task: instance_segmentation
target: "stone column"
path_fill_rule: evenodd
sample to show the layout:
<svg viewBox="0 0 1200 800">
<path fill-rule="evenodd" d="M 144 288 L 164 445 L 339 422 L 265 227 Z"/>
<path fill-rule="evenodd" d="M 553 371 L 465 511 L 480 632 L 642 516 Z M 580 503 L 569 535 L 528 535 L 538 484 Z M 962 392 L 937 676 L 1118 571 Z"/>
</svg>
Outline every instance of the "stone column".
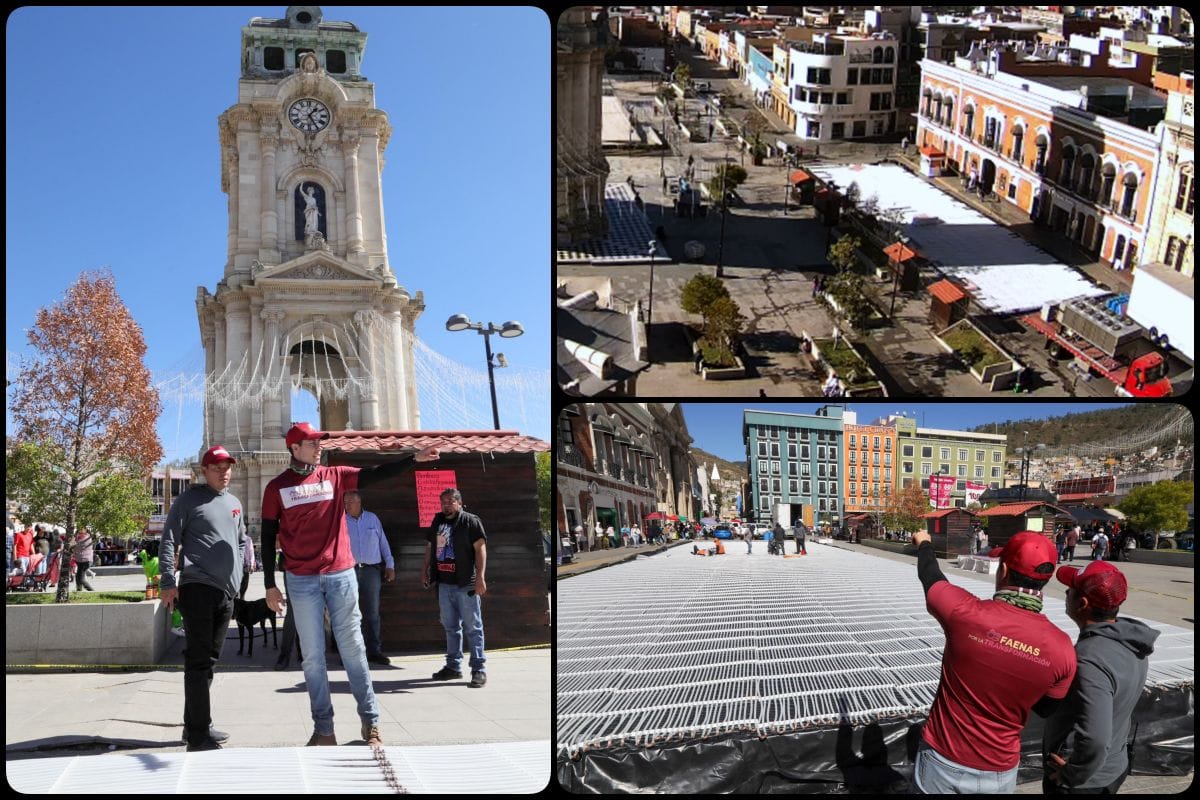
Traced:
<svg viewBox="0 0 1200 800">
<path fill-rule="evenodd" d="M 342 142 L 342 150 L 345 160 L 346 214 L 347 254 L 363 253 L 363 222 L 361 208 L 359 177 L 359 141 L 357 133 L 347 133 Z"/>
<path fill-rule="evenodd" d="M 392 383 L 394 418 L 391 422 L 394 429 L 403 430 L 414 429 L 409 412 L 408 390 L 411 384 L 410 371 L 410 353 L 406 347 L 404 324 L 404 316 L 402 308 L 396 308 L 387 314 L 391 339 L 392 356 L 390 366 L 394 376 Z"/>
<path fill-rule="evenodd" d="M 233 407 L 233 413 L 227 413 L 224 429 L 227 448 L 238 447 L 244 433 L 248 433 L 249 406 L 240 401 L 246 389 L 245 385 L 249 378 L 248 361 L 254 356 L 246 351 L 249 335 L 249 318 L 248 299 L 243 295 L 237 295 L 229 300 L 226 310 L 226 358 L 232 369 L 231 375 L 234 379 L 231 391 L 238 401 Z"/>
<path fill-rule="evenodd" d="M 263 341 L 262 302 L 260 298 L 252 297 L 250 305 L 249 321 L 250 329 L 250 374 L 255 385 L 255 392 L 265 379 L 266 366 L 269 362 L 269 354 Z M 261 439 L 263 408 L 262 403 L 256 400 L 251 403 L 248 424 L 249 435 L 246 443 L 249 449 L 256 450 L 261 447 Z"/>
<path fill-rule="evenodd" d="M 375 358 L 374 347 L 374 338 L 372 334 L 372 313 L 367 311 L 356 311 L 353 318 L 359 333 L 358 347 L 363 367 L 364 376 L 369 380 L 360 402 L 362 430 L 380 430 L 378 386 L 380 376 L 375 367 L 383 360 Z"/>
<path fill-rule="evenodd" d="M 261 226 L 262 234 L 261 249 L 273 251 L 278 249 L 278 223 L 275 198 L 276 173 L 275 160 L 278 141 L 278 126 L 276 122 L 264 120 L 260 136 L 260 144 L 262 156 L 261 179 Z"/>
<path fill-rule="evenodd" d="M 239 221 L 239 184 L 240 180 L 239 163 L 239 158 L 236 150 L 230 149 L 227 158 L 227 168 L 229 172 L 228 189 L 228 207 L 229 223 L 227 238 L 228 258 L 231 265 L 237 252 Z"/>
<path fill-rule="evenodd" d="M 202 339 L 205 352 L 205 373 L 206 380 L 210 379 L 213 375 L 215 360 L 215 332 L 211 322 L 203 322 L 202 327 Z M 206 386 L 205 395 L 203 442 L 210 441 L 215 430 L 213 414 L 213 407 L 209 401 L 208 392 Z"/>
<path fill-rule="evenodd" d="M 226 393 L 225 381 L 227 374 L 225 319 L 223 307 L 217 304 L 214 308 L 214 344 L 212 370 L 209 374 L 213 384 L 212 388 L 214 397 L 210 397 L 213 425 L 209 432 L 210 440 L 205 443 L 208 447 L 221 442 L 217 441 L 225 434 L 225 408 L 221 399 Z"/>
<path fill-rule="evenodd" d="M 285 316 L 284 312 L 276 308 L 267 308 L 260 314 L 265 325 L 264 344 L 267 355 L 267 371 L 266 380 L 273 385 L 282 370 L 279 352 L 279 327 Z M 264 402 L 263 415 L 263 438 L 277 439 L 283 435 L 281 416 L 281 397 L 279 393 L 274 393 Z M 288 391 L 286 384 L 280 391 L 285 393 Z"/>
</svg>

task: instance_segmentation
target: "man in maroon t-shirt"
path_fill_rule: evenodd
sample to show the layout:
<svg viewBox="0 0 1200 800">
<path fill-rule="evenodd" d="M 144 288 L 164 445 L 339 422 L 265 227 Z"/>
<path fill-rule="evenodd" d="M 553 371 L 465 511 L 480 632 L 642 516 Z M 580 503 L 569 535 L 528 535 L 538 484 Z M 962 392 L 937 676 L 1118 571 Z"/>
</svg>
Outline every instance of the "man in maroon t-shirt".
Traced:
<svg viewBox="0 0 1200 800">
<path fill-rule="evenodd" d="M 1053 575 L 1058 556 L 1054 544 L 1040 532 L 1026 531 L 1014 535 L 1003 548 L 992 549 L 990 556 L 1000 558 L 994 599 L 982 600 L 949 582 L 939 569 L 929 533 L 920 531 L 912 537 L 918 548 L 918 573 L 926 592 L 927 607 L 946 632 L 941 679 L 921 737 L 914 769 L 915 785 L 924 793 L 1012 793 L 1015 789 L 1020 752 L 1020 735 L 1032 708 L 1044 714 L 1066 695 L 1077 669 L 1072 639 L 1042 614 L 1042 588 Z"/>
<path fill-rule="evenodd" d="M 381 746 L 378 705 L 372 687 L 362 634 L 355 563 L 345 522 L 344 494 L 400 476 L 419 462 L 439 459 L 438 450 L 431 446 L 391 463 L 368 468 L 320 466 L 322 440 L 330 435 L 301 422 L 288 431 L 285 441 L 291 453 L 290 467 L 266 485 L 262 505 L 262 556 L 267 604 L 275 613 L 283 613 L 283 597 L 275 583 L 276 536 L 285 553 L 289 597 L 303 656 L 302 663 L 315 729 L 307 745 L 336 745 L 333 722 L 333 710 L 325 661 L 324 614 L 328 610 L 332 629 L 362 724 L 362 737 L 370 746 Z"/>
</svg>

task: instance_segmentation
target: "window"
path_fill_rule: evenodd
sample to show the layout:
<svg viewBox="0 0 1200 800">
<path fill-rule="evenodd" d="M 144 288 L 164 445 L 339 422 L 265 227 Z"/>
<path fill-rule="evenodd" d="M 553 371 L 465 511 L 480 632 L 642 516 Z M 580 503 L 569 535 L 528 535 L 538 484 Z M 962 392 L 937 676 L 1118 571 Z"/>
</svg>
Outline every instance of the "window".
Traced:
<svg viewBox="0 0 1200 800">
<path fill-rule="evenodd" d="M 849 494 L 853 496 L 857 494 L 857 484 L 851 483 L 848 488 L 849 490 Z"/>
<path fill-rule="evenodd" d="M 977 449 L 975 452 L 975 461 L 980 462 L 984 460 L 985 451 Z"/>
<path fill-rule="evenodd" d="M 884 462 L 885 466 L 891 466 L 891 453 L 884 453 Z"/>
<path fill-rule="evenodd" d="M 838 452 L 836 446 L 829 446 L 829 459 L 835 461 L 837 460 L 838 456 Z"/>
<path fill-rule="evenodd" d="M 758 463 L 758 472 L 764 474 L 767 472 L 767 462 L 760 460 L 756 463 Z"/>
<path fill-rule="evenodd" d="M 874 453 L 872 463 L 877 466 L 879 465 L 880 461 L 880 453 Z"/>
<path fill-rule="evenodd" d="M 771 472 L 774 476 L 780 474 L 780 463 L 776 461 L 771 461 Z"/>
<path fill-rule="evenodd" d="M 798 493 L 798 480 L 789 480 L 789 494 L 792 496 L 796 496 Z"/>
<path fill-rule="evenodd" d="M 806 496 L 811 495 L 811 482 L 807 480 L 803 480 L 801 483 L 802 489 L 802 494 Z"/>
<path fill-rule="evenodd" d="M 801 458 L 806 460 L 810 458 L 810 446 L 807 444 L 801 444 Z"/>
<path fill-rule="evenodd" d="M 837 465 L 837 463 L 830 464 L 830 475 L 836 479 L 838 473 L 837 469 Z"/>
<path fill-rule="evenodd" d="M 827 68 L 813 68 L 811 67 L 807 69 L 807 79 L 804 83 L 823 85 L 829 85 L 831 82 L 831 70 Z"/>
<path fill-rule="evenodd" d="M 769 485 L 768 483 L 769 479 L 765 478 L 760 478 L 759 485 L 759 490 L 760 494 L 764 494 L 768 491 Z"/>
<path fill-rule="evenodd" d="M 847 72 L 847 85 L 858 85 L 858 68 L 850 68 Z"/>
<path fill-rule="evenodd" d="M 961 447 L 958 451 L 958 460 L 963 461 L 967 461 L 969 453 L 967 449 Z"/>
<path fill-rule="evenodd" d="M 849 94 L 846 92 L 838 92 L 836 95 L 836 103 L 839 105 L 847 105 L 849 102 Z"/>
<path fill-rule="evenodd" d="M 813 120 L 808 120 L 807 125 L 806 134 L 808 138 L 820 138 L 820 122 Z"/>
<path fill-rule="evenodd" d="M 894 82 L 894 71 L 891 69 L 883 69 L 882 72 L 882 76 L 883 78 L 882 83 L 890 85 Z"/>
<path fill-rule="evenodd" d="M 852 451 L 848 452 L 849 464 L 857 464 L 857 451 Z"/>
<path fill-rule="evenodd" d="M 929 478 L 921 478 L 920 488 L 923 490 L 927 490 L 929 487 Z"/>
<path fill-rule="evenodd" d="M 346 56 L 344 51 L 338 50 L 328 50 L 326 53 L 326 68 L 327 72 L 337 74 L 342 74 L 346 72 Z"/>
<path fill-rule="evenodd" d="M 878 46 L 873 48 L 872 57 L 872 63 L 883 63 L 883 57 L 884 55 L 882 47 Z"/>
<path fill-rule="evenodd" d="M 939 465 L 938 473 L 945 475 L 949 474 L 950 465 L 946 464 Z"/>
<path fill-rule="evenodd" d="M 884 63 L 894 63 L 895 55 L 894 48 L 890 47 L 886 47 L 884 55 Z"/>
<path fill-rule="evenodd" d="M 825 481 L 818 481 L 818 494 L 823 495 L 827 493 L 826 491 L 827 485 Z"/>
<path fill-rule="evenodd" d="M 927 462 L 921 462 L 921 473 L 924 477 L 932 474 L 932 465 Z"/>
<path fill-rule="evenodd" d="M 1164 259 L 1164 263 L 1172 267 L 1177 271 L 1182 271 L 1187 247 L 1187 242 L 1175 236 L 1170 236 Z"/>
<path fill-rule="evenodd" d="M 976 479 L 980 479 L 984 477 L 984 469 L 981 465 L 976 465 L 974 469 L 974 476 Z"/>
<path fill-rule="evenodd" d="M 849 445 L 852 449 L 856 446 L 856 434 L 849 434 Z"/>
<path fill-rule="evenodd" d="M 152 488 L 151 492 L 153 497 L 164 497 L 164 489 L 165 479 L 159 478 L 152 478 Z"/>
<path fill-rule="evenodd" d="M 826 477 L 826 464 L 823 462 L 818 464 L 818 473 L 819 477 Z"/>
<path fill-rule="evenodd" d="M 912 457 L 914 454 L 914 446 L 906 444 L 902 448 L 902 455 L 905 457 Z"/>
<path fill-rule="evenodd" d="M 910 488 L 913 484 L 913 478 L 902 478 L 902 488 Z"/>
<path fill-rule="evenodd" d="M 775 439 L 779 439 L 779 430 L 777 426 L 770 426 L 769 433 L 770 438 Z"/>
<path fill-rule="evenodd" d="M 833 497 L 830 501 L 830 511 L 838 511 L 838 499 Z"/>
<path fill-rule="evenodd" d="M 910 461 L 902 462 L 902 471 L 906 474 L 912 474 L 913 472 L 914 463 Z"/>
<path fill-rule="evenodd" d="M 772 491 L 777 493 L 781 491 L 781 479 L 776 478 L 772 480 Z"/>
<path fill-rule="evenodd" d="M 874 450 L 878 450 L 880 447 L 880 436 L 873 436 L 872 447 Z"/>
<path fill-rule="evenodd" d="M 826 447 L 822 445 L 818 447 L 818 453 L 817 457 L 819 461 L 825 459 Z"/>
<path fill-rule="evenodd" d="M 787 439 L 790 441 L 795 441 L 797 437 L 797 431 L 793 428 L 788 428 L 787 431 Z"/>
<path fill-rule="evenodd" d="M 818 502 L 819 502 L 819 510 L 824 513 L 827 509 L 826 504 L 827 502 L 825 498 L 821 498 Z"/>
<path fill-rule="evenodd" d="M 795 477 L 798 473 L 798 464 L 794 461 L 790 461 L 788 465 L 788 474 Z"/>
<path fill-rule="evenodd" d="M 1187 215 L 1194 215 L 1194 196 L 1193 169 L 1190 165 L 1184 167 L 1181 171 L 1174 206 L 1176 210 L 1184 211 Z"/>
<path fill-rule="evenodd" d="M 991 470 L 991 478 L 1000 478 L 1000 468 L 994 466 Z"/>
<path fill-rule="evenodd" d="M 955 491 L 965 491 L 965 480 L 958 480 L 955 484 Z"/>
<path fill-rule="evenodd" d="M 872 124 L 873 135 L 878 136 L 884 134 L 884 122 L 881 120 L 875 120 Z"/>
<path fill-rule="evenodd" d="M 849 466 L 849 476 L 850 480 L 856 480 L 856 466 Z"/>
<path fill-rule="evenodd" d="M 939 451 L 941 460 L 946 461 L 950 460 L 950 456 L 951 450 L 947 447 L 942 447 Z"/>
<path fill-rule="evenodd" d="M 265 47 L 263 51 L 264 61 L 264 68 L 268 70 L 283 70 L 285 66 L 284 52 L 283 48 L 277 47 Z"/>
<path fill-rule="evenodd" d="M 788 443 L 788 455 L 789 459 L 795 459 L 797 456 L 797 446 L 793 443 Z"/>
<path fill-rule="evenodd" d="M 758 445 L 758 455 L 761 457 L 766 457 L 768 453 L 767 452 L 767 442 L 759 440 Z"/>
<path fill-rule="evenodd" d="M 994 463 L 999 463 L 1002 459 L 1002 451 L 996 450 L 992 452 L 992 459 Z"/>
<path fill-rule="evenodd" d="M 892 451 L 891 439 L 884 439 L 884 450 L 888 452 Z"/>
<path fill-rule="evenodd" d="M 770 442 L 770 454 L 772 458 L 778 458 L 780 453 L 779 444 L 778 442 Z"/>
<path fill-rule="evenodd" d="M 300 61 L 303 55 L 309 53 L 315 53 L 311 48 L 307 49 L 300 49 L 296 50 L 294 55 L 295 59 L 294 68 L 299 69 L 300 65 Z"/>
<path fill-rule="evenodd" d="M 801 462 L 801 475 L 806 476 L 810 475 L 811 471 L 809 462 Z"/>
<path fill-rule="evenodd" d="M 957 475 L 964 478 L 967 474 L 967 466 L 962 464 L 957 465 Z"/>
<path fill-rule="evenodd" d="M 890 468 L 885 468 L 885 472 L 884 479 L 889 482 L 892 480 L 892 474 Z"/>
<path fill-rule="evenodd" d="M 879 472 L 879 467 L 874 467 L 872 476 L 876 483 L 880 478 Z"/>
<path fill-rule="evenodd" d="M 866 121 L 854 121 L 852 125 L 853 130 L 852 137 L 859 138 L 866 136 Z"/>
</svg>

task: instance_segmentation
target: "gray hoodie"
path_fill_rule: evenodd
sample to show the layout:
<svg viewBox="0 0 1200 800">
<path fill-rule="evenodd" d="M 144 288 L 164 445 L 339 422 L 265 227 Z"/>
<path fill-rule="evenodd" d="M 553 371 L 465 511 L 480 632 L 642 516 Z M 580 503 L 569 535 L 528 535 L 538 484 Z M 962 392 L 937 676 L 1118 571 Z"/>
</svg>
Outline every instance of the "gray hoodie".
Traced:
<svg viewBox="0 0 1200 800">
<path fill-rule="evenodd" d="M 1146 682 L 1149 655 L 1160 632 L 1134 619 L 1120 617 L 1116 621 L 1090 624 L 1083 629 L 1076 644 L 1077 675 L 1064 702 L 1046 721 L 1042 755 L 1047 764 L 1049 753 L 1057 753 L 1068 760 L 1059 777 L 1059 785 L 1072 788 L 1099 788 L 1108 786 L 1127 771 L 1128 761 L 1126 746 L 1129 740 L 1132 714 Z"/>
<path fill-rule="evenodd" d="M 159 560 L 162 589 L 177 588 L 174 574 L 175 546 L 182 545 L 179 583 L 202 583 L 219 589 L 231 598 L 237 596 L 243 571 L 246 544 L 244 515 L 240 501 L 227 491 L 217 492 L 206 484 L 195 484 L 173 502 L 161 538 Z"/>
</svg>

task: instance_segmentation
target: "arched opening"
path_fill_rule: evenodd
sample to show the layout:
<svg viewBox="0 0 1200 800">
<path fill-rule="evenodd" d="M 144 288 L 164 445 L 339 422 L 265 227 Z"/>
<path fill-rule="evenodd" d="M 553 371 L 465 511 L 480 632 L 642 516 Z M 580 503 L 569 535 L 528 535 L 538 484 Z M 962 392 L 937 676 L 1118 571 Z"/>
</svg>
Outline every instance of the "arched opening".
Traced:
<svg viewBox="0 0 1200 800">
<path fill-rule="evenodd" d="M 1113 251 L 1112 260 L 1114 267 L 1120 264 L 1125 252 L 1126 237 L 1122 234 L 1117 236 Z"/>
<path fill-rule="evenodd" d="M 929 87 L 925 87 L 922 93 L 924 111 L 923 112 L 924 116 L 928 118 L 931 117 L 931 109 L 933 97 L 933 92 Z"/>
<path fill-rule="evenodd" d="M 289 351 L 289 367 L 294 383 L 314 396 L 317 402 L 317 416 L 321 430 L 345 430 L 350 427 L 349 380 L 350 376 L 339 352 L 333 347 L 320 340 L 306 339 L 295 344 Z"/>
<path fill-rule="evenodd" d="M 302 181 L 294 191 L 295 240 L 305 241 L 310 230 L 319 231 L 324 238 L 328 240 L 326 193 L 324 187 L 314 181 Z"/>
<path fill-rule="evenodd" d="M 1019 124 L 1013 126 L 1012 137 L 1012 146 L 1009 153 L 1010 158 L 1018 162 L 1022 161 L 1023 153 L 1024 128 Z"/>
<path fill-rule="evenodd" d="M 1135 203 L 1138 186 L 1138 177 L 1133 173 L 1126 173 L 1122 181 L 1122 195 L 1118 214 L 1133 221 L 1135 213 Z"/>
<path fill-rule="evenodd" d="M 310 422 L 313 426 L 323 430 L 318 423 L 320 416 L 320 401 L 311 389 L 304 387 L 294 387 L 291 391 L 290 421 L 286 427 L 299 422 Z"/>
<path fill-rule="evenodd" d="M 1037 153 L 1034 168 L 1035 172 L 1040 175 L 1045 175 L 1047 155 L 1049 144 L 1048 138 L 1044 133 L 1039 133 L 1036 138 L 1035 143 Z"/>
<path fill-rule="evenodd" d="M 954 104 L 955 100 L 953 95 L 947 94 L 944 99 L 945 105 L 944 124 L 948 126 L 952 127 L 954 123 Z"/>
<path fill-rule="evenodd" d="M 895 51 L 893 47 L 887 47 L 884 52 L 884 62 L 889 64 L 894 62 L 895 55 Z"/>
<path fill-rule="evenodd" d="M 1072 145 L 1066 145 L 1063 150 L 1061 160 L 1060 171 L 1057 182 L 1061 185 L 1070 189 L 1070 178 L 1072 174 L 1077 153 L 1076 148 Z"/>
<path fill-rule="evenodd" d="M 1091 153 L 1084 153 L 1079 160 L 1079 176 L 1076 186 L 1079 194 L 1089 199 L 1094 199 L 1095 193 L 1092 185 L 1094 180 L 1095 166 L 1096 161 L 1095 156 Z"/>
<path fill-rule="evenodd" d="M 873 50 L 873 63 L 878 64 L 883 63 L 883 51 L 882 47 L 876 46 Z"/>
<path fill-rule="evenodd" d="M 943 96 L 939 92 L 934 99 L 934 115 L 935 121 L 939 124 L 943 124 Z"/>
<path fill-rule="evenodd" d="M 973 138 L 975 111 L 974 106 L 967 106 L 964 110 L 964 120 L 962 134 L 969 139 Z"/>
<path fill-rule="evenodd" d="M 982 164 L 981 181 L 981 194 L 986 195 L 991 192 L 996 179 L 996 164 L 990 159 L 984 159 Z"/>
<path fill-rule="evenodd" d="M 1099 200 L 1102 204 L 1107 205 L 1112 202 L 1116 178 L 1116 168 L 1114 164 L 1110 163 L 1105 163 L 1101 170 L 1101 184 L 1099 192 Z"/>
</svg>

